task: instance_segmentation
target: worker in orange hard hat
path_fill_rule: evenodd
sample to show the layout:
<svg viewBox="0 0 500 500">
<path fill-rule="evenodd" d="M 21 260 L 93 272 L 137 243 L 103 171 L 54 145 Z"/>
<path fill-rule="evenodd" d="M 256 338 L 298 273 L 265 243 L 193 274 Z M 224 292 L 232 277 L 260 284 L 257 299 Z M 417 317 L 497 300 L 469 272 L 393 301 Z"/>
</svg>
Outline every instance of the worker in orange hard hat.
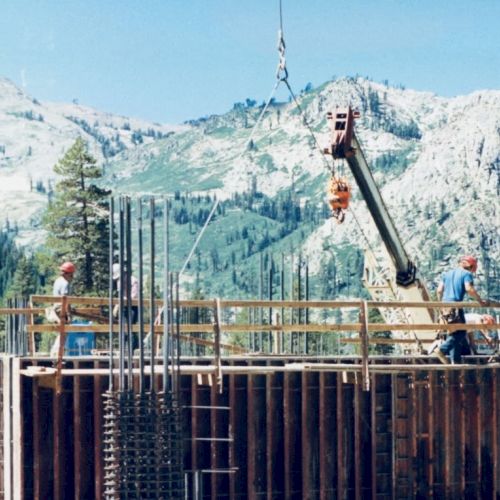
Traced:
<svg viewBox="0 0 500 500">
<path fill-rule="evenodd" d="M 71 262 L 67 261 L 59 266 L 60 276 L 55 281 L 53 287 L 53 296 L 64 296 L 71 295 L 71 284 L 77 267 Z M 55 304 L 51 307 L 47 308 L 45 312 L 48 321 L 54 323 L 61 324 L 61 304 Z M 59 335 L 55 341 L 51 349 L 51 356 L 57 353 L 59 346 Z M 71 321 L 71 310 L 69 306 L 65 318 L 65 322 L 68 323 Z"/>
<path fill-rule="evenodd" d="M 71 289 L 71 282 L 76 269 L 75 265 L 71 262 L 67 261 L 62 264 L 59 268 L 61 275 L 55 280 L 53 288 L 53 295 L 58 296 L 70 295 Z"/>
<path fill-rule="evenodd" d="M 437 291 L 438 299 L 447 302 L 462 302 L 466 294 L 475 299 L 482 305 L 487 305 L 488 301 L 482 299 L 474 287 L 473 280 L 473 274 L 477 269 L 477 259 L 470 255 L 460 257 L 458 267 L 444 273 L 439 284 Z M 445 341 L 434 353 L 442 363 L 448 363 L 446 356 L 449 354 L 453 363 L 459 363 L 461 359 L 461 353 L 466 341 L 467 333 L 465 329 L 451 332 Z M 441 315 L 441 319 L 443 323 L 452 324 L 465 324 L 466 321 L 463 309 L 452 307 L 442 308 Z"/>
<path fill-rule="evenodd" d="M 460 258 L 460 264 L 464 269 L 468 270 L 474 274 L 477 270 L 477 260 L 474 256 L 468 255 L 467 255 Z"/>
</svg>

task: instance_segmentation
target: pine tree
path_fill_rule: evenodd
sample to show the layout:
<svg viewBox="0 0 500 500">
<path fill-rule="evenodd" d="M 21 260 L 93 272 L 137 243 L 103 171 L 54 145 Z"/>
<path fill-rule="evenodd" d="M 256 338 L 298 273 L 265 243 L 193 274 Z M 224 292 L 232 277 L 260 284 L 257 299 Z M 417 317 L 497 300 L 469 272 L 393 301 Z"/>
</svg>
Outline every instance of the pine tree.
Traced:
<svg viewBox="0 0 500 500">
<path fill-rule="evenodd" d="M 91 182 L 102 177 L 101 169 L 96 165 L 96 160 L 88 153 L 87 144 L 79 137 L 62 159 L 54 166 L 54 171 L 62 177 L 55 187 L 54 198 L 44 217 L 44 225 L 49 234 L 47 244 L 52 250 L 57 261 L 69 260 L 75 263 L 77 270 L 73 284 L 75 293 L 81 294 L 98 293 L 108 289 L 108 238 L 109 230 L 107 196 L 109 192 L 101 189 Z"/>
<path fill-rule="evenodd" d="M 3 298 L 12 281 L 16 268 L 18 262 L 22 256 L 21 250 L 16 245 L 11 234 L 10 234 L 8 230 L 2 230 L 0 233 L 0 299 Z"/>
<path fill-rule="evenodd" d="M 36 293 L 37 289 L 37 279 L 38 273 L 35 264 L 34 259 L 23 254 L 18 261 L 11 285 L 7 295 L 11 297 L 21 297 L 25 299 L 28 299 L 30 295 Z"/>
</svg>

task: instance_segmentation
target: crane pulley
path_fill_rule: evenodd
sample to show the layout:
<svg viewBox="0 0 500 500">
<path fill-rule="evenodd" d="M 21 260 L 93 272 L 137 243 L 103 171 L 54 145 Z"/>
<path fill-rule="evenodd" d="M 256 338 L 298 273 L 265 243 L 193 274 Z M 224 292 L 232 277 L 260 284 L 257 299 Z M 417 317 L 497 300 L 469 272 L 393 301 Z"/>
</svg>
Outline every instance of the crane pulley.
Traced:
<svg viewBox="0 0 500 500">
<path fill-rule="evenodd" d="M 345 178 L 334 175 L 330 179 L 327 190 L 327 196 L 328 202 L 332 211 L 332 215 L 336 218 L 339 223 L 343 223 L 345 216 L 345 211 L 348 208 L 351 192 L 349 184 Z"/>
<path fill-rule="evenodd" d="M 324 150 L 324 154 L 330 154 L 335 159 L 345 159 L 354 156 L 355 150 L 351 145 L 353 134 L 353 126 L 354 120 L 360 116 L 359 111 L 354 111 L 349 108 L 345 110 L 337 111 L 335 114 L 331 112 L 327 113 L 327 119 L 331 121 L 331 128 L 332 134 L 331 147 Z M 327 199 L 332 211 L 332 215 L 341 224 L 345 218 L 345 212 L 348 207 L 351 194 L 351 188 L 346 178 L 337 176 L 332 169 L 332 176 L 329 181 L 327 189 Z"/>
</svg>

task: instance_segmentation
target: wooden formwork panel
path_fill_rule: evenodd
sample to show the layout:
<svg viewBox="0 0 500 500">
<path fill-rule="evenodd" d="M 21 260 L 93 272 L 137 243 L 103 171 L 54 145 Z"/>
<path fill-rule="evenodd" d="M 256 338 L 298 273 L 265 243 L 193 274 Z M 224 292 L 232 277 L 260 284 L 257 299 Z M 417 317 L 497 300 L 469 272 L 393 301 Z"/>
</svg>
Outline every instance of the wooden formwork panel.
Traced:
<svg viewBox="0 0 500 500">
<path fill-rule="evenodd" d="M 497 369 L 477 369 L 427 371 L 424 367 L 401 373 L 370 373 L 370 391 L 363 391 L 359 375 L 337 371 L 289 371 L 280 368 L 287 360 L 268 361 L 254 358 L 224 363 L 267 367 L 274 365 L 275 370 L 269 373 L 224 375 L 222 392 L 216 384 L 202 386 L 197 375 L 181 375 L 180 398 L 185 471 L 202 470 L 204 499 L 297 499 L 496 498 L 500 491 L 499 459 L 500 435 L 497 428 L 500 392 Z M 90 499 L 102 497 L 104 476 L 102 451 L 103 393 L 107 390 L 109 377 L 103 375 L 65 376 L 61 396 L 40 384 L 38 378 L 20 377 L 20 432 L 23 469 L 21 475 L 3 469 L 2 482 L 11 477 L 22 477 L 22 499 Z M 82 367 L 106 366 L 105 360 L 71 362 Z M 29 359 L 21 361 L 25 365 L 33 363 Z"/>
</svg>

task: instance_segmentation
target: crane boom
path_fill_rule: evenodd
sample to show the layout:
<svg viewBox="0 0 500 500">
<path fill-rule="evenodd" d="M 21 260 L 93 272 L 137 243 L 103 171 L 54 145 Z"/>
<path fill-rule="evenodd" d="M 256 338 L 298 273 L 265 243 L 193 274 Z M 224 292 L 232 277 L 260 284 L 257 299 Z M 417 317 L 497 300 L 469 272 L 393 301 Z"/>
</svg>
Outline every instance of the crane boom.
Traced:
<svg viewBox="0 0 500 500">
<path fill-rule="evenodd" d="M 331 154 L 334 158 L 345 159 L 364 198 L 384 244 L 386 251 L 386 256 L 392 265 L 389 278 L 381 278 L 379 266 L 374 255 L 369 251 L 365 256 L 364 282 L 374 300 L 395 300 L 420 301 L 425 302 L 431 300 L 424 284 L 417 276 L 417 271 L 416 267 L 409 257 L 374 179 L 363 152 L 354 132 L 354 120 L 359 117 L 359 113 L 349 108 L 328 113 L 327 117 L 331 122 L 332 135 L 330 148 L 325 149 L 325 154 Z M 404 308 L 393 313 L 383 307 L 380 311 L 387 321 L 391 322 L 391 314 L 400 315 L 405 322 L 416 324 L 434 322 L 434 311 L 426 308 Z M 420 340 L 431 340 L 435 338 L 435 331 L 412 332 L 420 347 Z"/>
<path fill-rule="evenodd" d="M 348 164 L 359 188 L 365 200 L 379 232 L 396 269 L 396 281 L 399 286 L 410 286 L 416 280 L 416 267 L 408 257 L 396 228 L 379 191 L 358 141 L 354 133 L 354 119 L 360 115 L 349 108 L 335 113 L 329 113 L 327 117 L 334 120 L 332 127 L 333 136 L 331 150 L 325 151 L 332 154 L 336 158 L 344 158 Z"/>
</svg>

